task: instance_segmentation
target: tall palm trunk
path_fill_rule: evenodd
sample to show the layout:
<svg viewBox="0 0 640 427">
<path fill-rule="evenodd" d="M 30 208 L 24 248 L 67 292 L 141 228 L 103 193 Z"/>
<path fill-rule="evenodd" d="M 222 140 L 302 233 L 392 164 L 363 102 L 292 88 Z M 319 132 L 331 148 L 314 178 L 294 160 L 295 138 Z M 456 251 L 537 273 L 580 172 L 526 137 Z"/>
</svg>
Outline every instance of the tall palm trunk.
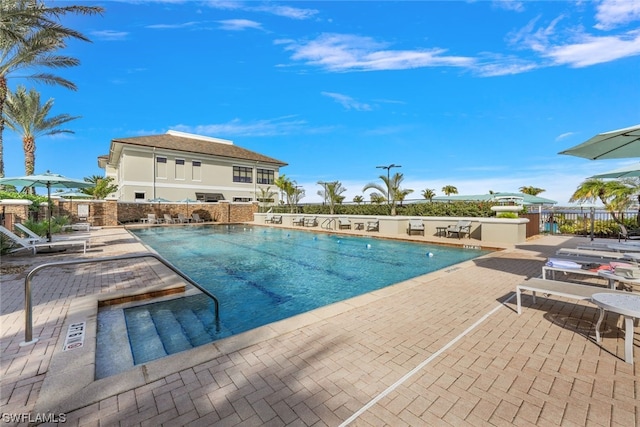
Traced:
<svg viewBox="0 0 640 427">
<path fill-rule="evenodd" d="M 3 110 L 7 95 L 7 81 L 5 75 L 0 75 L 0 178 L 4 177 L 4 172 L 3 139 L 3 132 L 5 127 Z M 1 189 L 4 186 L 0 186 Z"/>
<path fill-rule="evenodd" d="M 35 139 L 33 135 L 25 135 L 23 138 L 23 148 L 25 156 L 25 169 L 26 175 L 31 175 L 34 173 L 35 165 Z"/>
</svg>

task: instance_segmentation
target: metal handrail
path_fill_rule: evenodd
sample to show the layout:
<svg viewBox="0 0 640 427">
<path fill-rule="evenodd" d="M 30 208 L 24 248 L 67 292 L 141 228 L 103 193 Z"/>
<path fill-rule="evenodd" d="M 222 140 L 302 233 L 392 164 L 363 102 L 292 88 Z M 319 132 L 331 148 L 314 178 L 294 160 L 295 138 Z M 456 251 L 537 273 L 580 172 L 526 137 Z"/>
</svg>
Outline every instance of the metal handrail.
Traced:
<svg viewBox="0 0 640 427">
<path fill-rule="evenodd" d="M 329 218 L 324 220 L 320 227 L 323 229 L 332 229 L 331 225 L 333 224 L 331 223 L 335 223 L 336 219 L 334 218 Z"/>
<path fill-rule="evenodd" d="M 39 339 L 33 339 L 32 309 L 31 290 L 31 280 L 34 275 L 41 270 L 51 267 L 69 265 L 93 263 L 141 258 L 148 257 L 154 258 L 163 264 L 190 284 L 198 289 L 214 301 L 215 311 L 215 320 L 218 331 L 220 323 L 219 312 L 219 301 L 217 297 L 187 276 L 158 254 L 152 253 L 145 253 L 143 254 L 134 254 L 100 258 L 77 260 L 48 263 L 37 266 L 28 273 L 25 279 L 25 342 L 21 343 L 21 346 L 35 343 Z"/>
</svg>

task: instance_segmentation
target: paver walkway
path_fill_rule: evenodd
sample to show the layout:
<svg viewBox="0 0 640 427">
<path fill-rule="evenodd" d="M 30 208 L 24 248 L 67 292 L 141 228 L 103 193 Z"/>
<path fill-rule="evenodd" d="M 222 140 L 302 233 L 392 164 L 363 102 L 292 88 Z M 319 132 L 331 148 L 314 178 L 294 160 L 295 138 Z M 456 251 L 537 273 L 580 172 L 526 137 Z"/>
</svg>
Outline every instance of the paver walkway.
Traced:
<svg viewBox="0 0 640 427">
<path fill-rule="evenodd" d="M 539 276 L 542 263 L 559 247 L 574 247 L 587 239 L 546 236 L 447 270 L 413 279 L 389 295 L 275 337 L 255 341 L 237 351 L 215 355 L 208 360 L 133 389 L 121 392 L 95 403 L 65 413 L 66 425 L 269 426 L 291 425 L 310 426 L 451 425 L 634 426 L 640 424 L 640 382 L 637 374 L 638 338 L 635 347 L 636 366 L 624 363 L 624 337 L 613 316 L 607 316 L 602 345 L 595 344 L 593 331 L 598 311 L 590 304 L 540 298 L 534 307 L 528 295 L 523 300 L 523 315 L 515 314 L 514 286 L 527 278 Z M 82 257 L 81 253 L 2 258 L 0 337 L 2 385 L 0 399 L 4 423 L 15 425 L 3 414 L 26 414 L 34 408 L 71 300 L 79 296 L 153 284 L 155 275 L 149 260 L 123 262 L 119 264 L 53 269 L 34 280 L 34 335 L 40 339 L 35 345 L 19 347 L 24 331 L 23 290 L 25 270 L 19 265 Z M 143 247 L 121 229 L 92 231 L 92 247 L 87 256 L 94 257 L 144 251 Z"/>
</svg>

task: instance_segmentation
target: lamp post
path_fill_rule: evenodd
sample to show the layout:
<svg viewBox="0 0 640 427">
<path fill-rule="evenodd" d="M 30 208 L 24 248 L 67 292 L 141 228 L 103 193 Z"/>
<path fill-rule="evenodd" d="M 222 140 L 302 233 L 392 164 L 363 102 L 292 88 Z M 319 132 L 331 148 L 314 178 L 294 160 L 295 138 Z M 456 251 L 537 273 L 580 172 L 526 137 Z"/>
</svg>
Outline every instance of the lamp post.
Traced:
<svg viewBox="0 0 640 427">
<path fill-rule="evenodd" d="M 384 166 L 376 166 L 376 168 L 386 169 L 387 171 L 387 183 L 388 187 L 387 196 L 387 201 L 389 205 L 390 203 L 390 194 L 389 194 L 391 189 L 390 186 L 390 169 L 396 167 L 394 168 L 398 168 L 402 167 L 401 165 L 391 164 L 390 165 Z"/>
</svg>

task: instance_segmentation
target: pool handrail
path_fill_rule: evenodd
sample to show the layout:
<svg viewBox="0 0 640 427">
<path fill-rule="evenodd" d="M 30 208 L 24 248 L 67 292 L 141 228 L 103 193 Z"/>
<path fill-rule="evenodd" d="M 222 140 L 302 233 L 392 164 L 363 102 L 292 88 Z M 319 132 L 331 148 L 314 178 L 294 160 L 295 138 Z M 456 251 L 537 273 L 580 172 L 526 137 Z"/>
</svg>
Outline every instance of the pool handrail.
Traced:
<svg viewBox="0 0 640 427">
<path fill-rule="evenodd" d="M 148 257 L 154 258 L 163 264 L 190 284 L 198 289 L 214 301 L 216 326 L 219 330 L 220 321 L 219 314 L 219 302 L 218 298 L 186 275 L 161 256 L 155 253 L 142 253 L 138 254 L 133 254 L 116 256 L 99 258 L 52 262 L 39 265 L 32 269 L 27 275 L 25 279 L 25 341 L 19 344 L 22 346 L 33 344 L 39 340 L 33 338 L 31 286 L 31 280 L 34 275 L 41 270 L 51 267 L 67 265 L 82 264 L 103 262 L 124 260 Z"/>
</svg>

